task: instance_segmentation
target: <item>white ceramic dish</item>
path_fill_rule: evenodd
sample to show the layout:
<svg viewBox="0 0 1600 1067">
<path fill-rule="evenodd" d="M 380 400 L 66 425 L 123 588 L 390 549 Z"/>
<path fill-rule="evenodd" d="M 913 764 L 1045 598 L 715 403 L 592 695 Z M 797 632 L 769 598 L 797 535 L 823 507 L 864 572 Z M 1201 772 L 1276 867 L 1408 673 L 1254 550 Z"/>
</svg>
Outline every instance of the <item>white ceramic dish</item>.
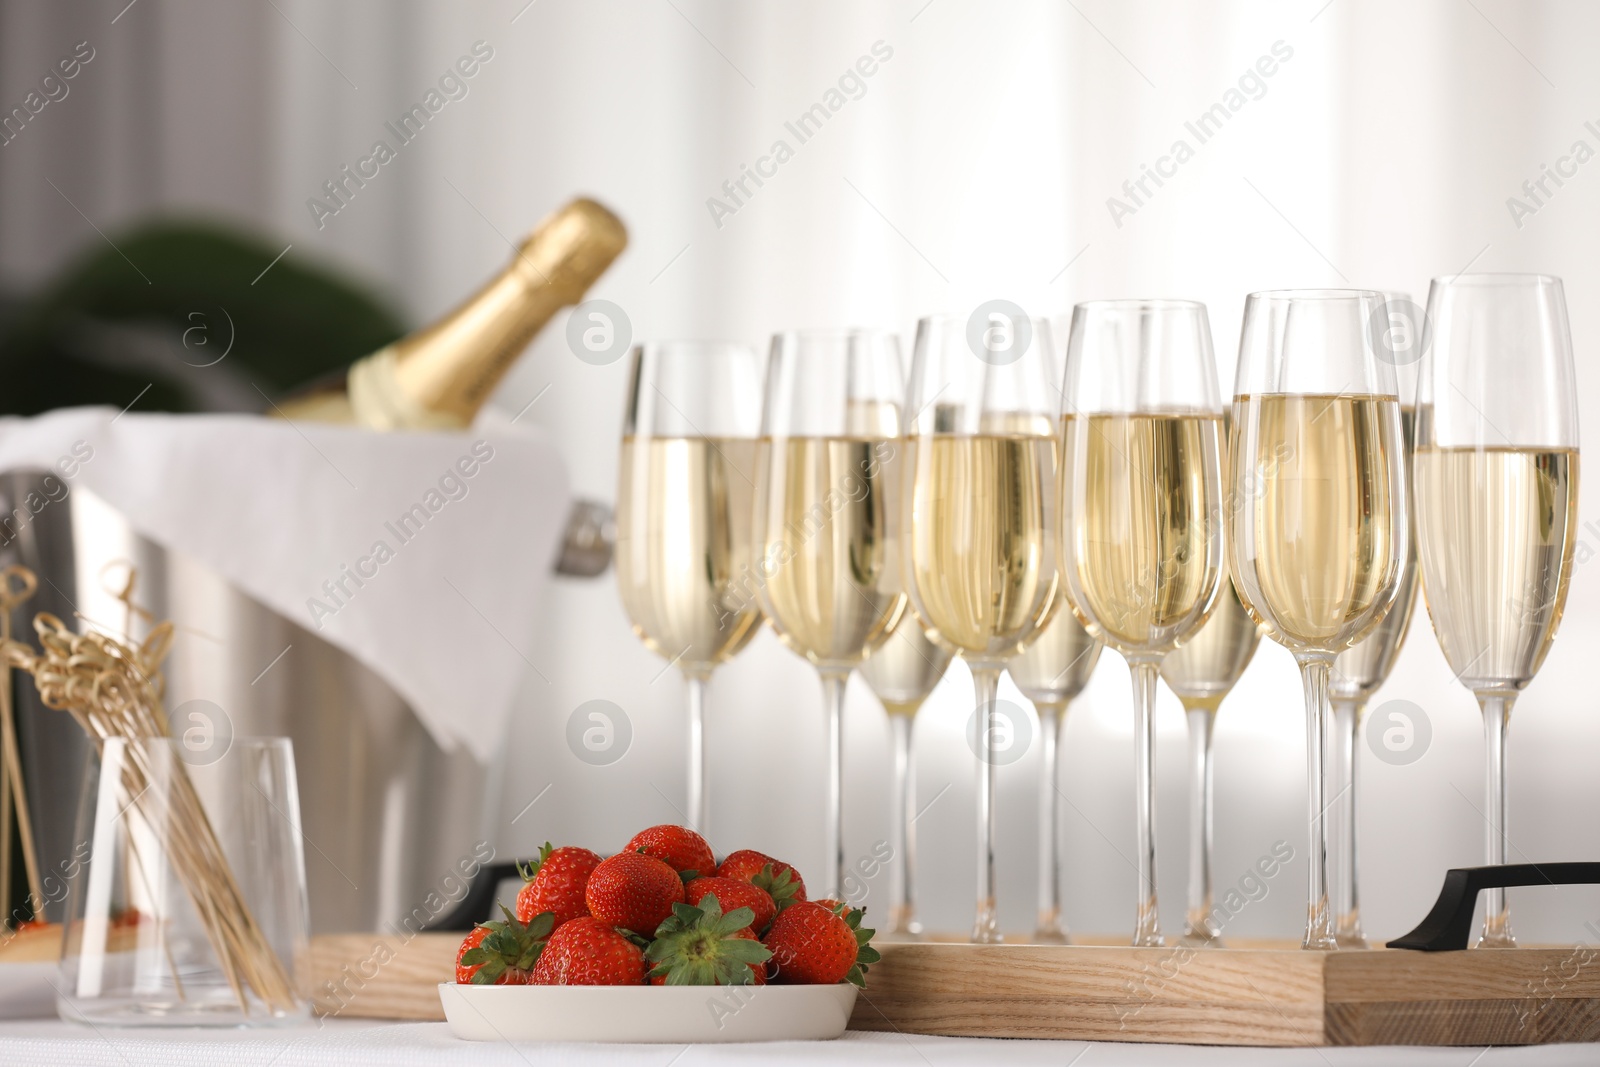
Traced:
<svg viewBox="0 0 1600 1067">
<path fill-rule="evenodd" d="M 834 1039 L 845 1031 L 858 990 L 854 985 L 619 987 L 575 986 L 482 986 L 441 983 L 438 991 L 449 1025 L 456 1036 L 469 1040 L 556 1041 L 624 1043 L 712 1043 Z"/>
</svg>

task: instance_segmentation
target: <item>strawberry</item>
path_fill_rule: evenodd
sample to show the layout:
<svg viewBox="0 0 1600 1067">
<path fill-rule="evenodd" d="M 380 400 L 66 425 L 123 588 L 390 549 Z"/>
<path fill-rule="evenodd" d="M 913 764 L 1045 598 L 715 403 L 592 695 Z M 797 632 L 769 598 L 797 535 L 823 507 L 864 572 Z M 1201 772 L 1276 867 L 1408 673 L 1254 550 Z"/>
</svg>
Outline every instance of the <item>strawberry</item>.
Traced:
<svg viewBox="0 0 1600 1067">
<path fill-rule="evenodd" d="M 552 934 L 534 969 L 530 985 L 640 985 L 645 977 L 644 957 L 638 945 L 606 923 L 591 917 L 580 917 L 563 925 Z"/>
<path fill-rule="evenodd" d="M 749 907 L 737 907 L 724 914 L 715 895 L 708 894 L 700 907 L 680 903 L 674 906 L 673 915 L 659 926 L 655 939 L 645 951 L 645 958 L 655 964 L 650 973 L 651 984 L 682 985 L 736 985 L 765 984 L 765 965 L 772 955 L 771 951 L 760 943 L 749 926 L 754 917 Z"/>
<path fill-rule="evenodd" d="M 754 932 L 761 933 L 767 929 L 776 913 L 776 905 L 769 893 L 753 884 L 726 877 L 699 877 L 685 884 L 685 900 L 688 905 L 700 905 L 708 896 L 718 901 L 719 907 L 727 911 L 743 907 L 751 909 L 754 920 L 749 924 Z"/>
<path fill-rule="evenodd" d="M 505 920 L 482 923 L 468 934 L 458 951 L 456 966 L 456 984 L 505 985 L 527 984 L 554 925 L 554 916 L 544 912 L 525 924 L 502 905 Z"/>
<path fill-rule="evenodd" d="M 779 912 L 763 941 L 773 953 L 774 981 L 795 984 L 830 984 L 846 981 L 863 987 L 866 967 L 882 958 L 869 943 L 874 931 L 858 927 L 864 913 L 859 909 L 850 909 L 843 915 L 815 902 L 798 902 Z"/>
<path fill-rule="evenodd" d="M 540 850 L 539 858 L 520 870 L 525 882 L 516 898 L 516 916 L 525 923 L 542 912 L 552 912 L 557 929 L 566 922 L 588 914 L 584 891 L 590 874 L 601 861 L 601 857 L 590 850 L 574 847 L 554 848 L 547 841 Z"/>
<path fill-rule="evenodd" d="M 491 931 L 485 926 L 478 926 L 473 929 L 462 942 L 457 954 L 455 971 L 457 984 L 469 984 L 474 976 L 481 968 L 483 964 L 469 965 L 463 962 L 466 955 L 478 949 Z"/>
<path fill-rule="evenodd" d="M 678 873 L 661 860 L 635 852 L 623 852 L 602 861 L 589 876 L 585 894 L 588 910 L 594 918 L 612 926 L 648 936 L 673 912 L 673 905 L 684 902 L 684 885 Z"/>
<path fill-rule="evenodd" d="M 696 875 L 712 875 L 717 868 L 710 846 L 700 834 L 683 826 L 666 824 L 652 827 L 638 833 L 624 846 L 626 852 L 641 852 L 664 862 L 687 878 Z"/>
<path fill-rule="evenodd" d="M 750 883 L 767 892 L 780 912 L 793 903 L 807 900 L 803 879 L 795 868 L 754 850 L 741 850 L 727 855 L 716 871 L 717 876 Z"/>
</svg>

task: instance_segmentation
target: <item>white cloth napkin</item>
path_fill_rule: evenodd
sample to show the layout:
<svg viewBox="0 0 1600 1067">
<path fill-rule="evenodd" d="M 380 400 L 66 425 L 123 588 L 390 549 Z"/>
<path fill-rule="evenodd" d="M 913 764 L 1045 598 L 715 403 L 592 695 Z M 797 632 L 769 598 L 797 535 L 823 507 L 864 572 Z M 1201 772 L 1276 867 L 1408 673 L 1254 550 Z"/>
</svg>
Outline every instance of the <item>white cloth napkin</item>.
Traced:
<svg viewBox="0 0 1600 1067">
<path fill-rule="evenodd" d="M 512 699 L 525 671 L 539 593 L 553 564 L 569 503 L 567 475 L 553 443 L 541 431 L 487 419 L 469 433 L 388 433 L 236 415 L 145 415 L 81 407 L 27 419 L 0 419 L 0 471 L 44 469 L 60 481 L 44 498 L 14 502 L 13 528 L 44 507 L 66 507 L 70 491 L 83 486 L 121 512 L 140 535 L 207 565 L 249 595 L 350 653 L 389 682 L 447 751 L 462 743 L 483 762 L 500 742 Z"/>
</svg>

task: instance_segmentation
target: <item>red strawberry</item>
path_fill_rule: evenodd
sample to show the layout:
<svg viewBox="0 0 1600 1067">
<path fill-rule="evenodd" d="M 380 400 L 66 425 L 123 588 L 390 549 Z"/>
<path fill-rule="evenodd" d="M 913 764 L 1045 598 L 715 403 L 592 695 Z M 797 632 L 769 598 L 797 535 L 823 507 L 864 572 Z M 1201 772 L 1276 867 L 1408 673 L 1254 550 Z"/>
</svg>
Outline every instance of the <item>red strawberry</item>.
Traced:
<svg viewBox="0 0 1600 1067">
<path fill-rule="evenodd" d="M 478 926 L 473 929 L 463 941 L 458 951 L 455 971 L 457 984 L 469 984 L 472 978 L 481 968 L 483 964 L 467 965 L 462 962 L 467 953 L 478 948 L 491 931 L 486 926 Z"/>
<path fill-rule="evenodd" d="M 533 972 L 531 985 L 638 985 L 643 983 L 645 975 L 644 957 L 640 948 L 609 925 L 591 917 L 581 917 L 563 925 L 552 934 Z"/>
<path fill-rule="evenodd" d="M 649 937 L 672 912 L 672 905 L 684 902 L 684 885 L 676 871 L 660 860 L 635 852 L 623 852 L 602 861 L 590 875 L 585 893 L 589 913 L 601 922 Z"/>
<path fill-rule="evenodd" d="M 684 985 L 736 985 L 765 984 L 765 965 L 772 955 L 771 951 L 760 943 L 748 925 L 753 917 L 750 908 L 737 907 L 724 914 L 715 895 L 708 895 L 701 907 L 684 904 L 675 905 L 672 916 L 660 925 L 655 939 L 645 951 L 645 958 L 655 965 L 650 972 L 651 984 Z"/>
<path fill-rule="evenodd" d="M 642 852 L 666 863 L 681 874 L 709 876 L 715 872 L 716 865 L 711 848 L 704 838 L 693 830 L 677 825 L 666 824 L 649 828 L 638 833 L 624 846 L 626 852 Z"/>
<path fill-rule="evenodd" d="M 855 909 L 842 916 L 816 902 L 797 902 L 779 913 L 763 940 L 773 955 L 774 981 L 791 984 L 832 984 L 847 980 L 863 987 L 866 967 L 882 958 L 868 943 L 874 930 L 858 928 L 863 911 Z"/>
<path fill-rule="evenodd" d="M 540 914 L 525 924 L 502 905 L 506 919 L 481 924 L 468 934 L 461 944 L 456 961 L 456 984 L 505 985 L 529 984 L 534 969 L 553 927 L 554 917 L 548 913 Z"/>
<path fill-rule="evenodd" d="M 753 884 L 767 892 L 780 912 L 793 903 L 807 900 L 805 886 L 798 871 L 791 866 L 755 850 L 741 850 L 727 855 L 716 871 L 717 876 Z"/>
<path fill-rule="evenodd" d="M 750 927 L 757 932 L 765 932 L 777 911 L 776 904 L 766 891 L 753 884 L 726 877 L 701 877 L 689 881 L 685 887 L 686 904 L 700 905 L 707 896 L 714 896 L 723 911 L 727 912 L 742 907 L 751 908 L 754 917 Z"/>
<path fill-rule="evenodd" d="M 554 914 L 556 927 L 589 913 L 585 898 L 585 888 L 590 875 L 602 858 L 591 850 L 575 847 L 554 848 L 547 842 L 540 850 L 539 859 L 520 870 L 525 881 L 516 899 L 516 916 L 525 923 L 534 916 L 547 911 Z"/>
</svg>

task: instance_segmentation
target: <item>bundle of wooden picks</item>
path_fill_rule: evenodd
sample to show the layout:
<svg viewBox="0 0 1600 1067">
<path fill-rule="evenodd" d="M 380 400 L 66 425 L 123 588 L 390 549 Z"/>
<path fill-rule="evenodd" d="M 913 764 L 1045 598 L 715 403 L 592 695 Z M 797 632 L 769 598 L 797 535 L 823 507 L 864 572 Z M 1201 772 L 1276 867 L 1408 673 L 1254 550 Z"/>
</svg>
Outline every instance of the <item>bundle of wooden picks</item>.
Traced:
<svg viewBox="0 0 1600 1067">
<path fill-rule="evenodd" d="M 251 913 L 182 761 L 163 757 L 150 742 L 168 738 L 168 723 L 162 704 L 164 688 L 160 667 L 170 648 L 174 630 L 170 620 L 155 624 L 138 646 L 94 629 L 77 634 L 55 615 L 41 612 L 33 619 L 39 650 L 5 636 L 0 651 L 5 664 L 31 673 L 45 706 L 72 714 L 100 753 L 108 739 L 126 739 L 122 784 L 142 822 L 159 834 L 158 847 L 130 842 L 128 864 L 143 868 L 145 861 L 170 863 L 192 902 L 212 948 L 245 1014 L 251 1013 L 250 993 L 271 1012 L 291 1011 L 297 1002 L 294 984 Z M 132 567 L 120 597 L 129 608 L 127 626 L 132 630 Z M 155 870 L 145 870 L 146 884 L 157 884 Z M 141 848 L 155 853 L 141 858 Z"/>
</svg>

